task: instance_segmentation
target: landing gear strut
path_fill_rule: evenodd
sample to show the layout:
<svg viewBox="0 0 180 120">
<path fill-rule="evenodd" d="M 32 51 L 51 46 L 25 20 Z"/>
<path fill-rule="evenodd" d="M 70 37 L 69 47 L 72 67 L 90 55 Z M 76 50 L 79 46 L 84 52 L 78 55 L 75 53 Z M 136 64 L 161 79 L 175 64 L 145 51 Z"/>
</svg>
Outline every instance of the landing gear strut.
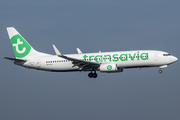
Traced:
<svg viewBox="0 0 180 120">
<path fill-rule="evenodd" d="M 97 76 L 97 74 L 95 70 L 93 74 L 92 71 L 88 74 L 89 79 L 90 78 L 96 78 Z"/>
<path fill-rule="evenodd" d="M 159 71 L 160 75 L 162 72 L 161 68 Z"/>
</svg>

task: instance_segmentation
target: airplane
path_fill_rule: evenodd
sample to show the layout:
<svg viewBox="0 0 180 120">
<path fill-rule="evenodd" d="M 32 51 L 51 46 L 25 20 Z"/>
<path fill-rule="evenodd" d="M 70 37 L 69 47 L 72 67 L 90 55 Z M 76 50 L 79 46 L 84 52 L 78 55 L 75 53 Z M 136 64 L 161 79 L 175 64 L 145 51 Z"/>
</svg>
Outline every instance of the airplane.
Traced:
<svg viewBox="0 0 180 120">
<path fill-rule="evenodd" d="M 135 68 L 157 67 L 159 67 L 159 73 L 162 73 L 162 69 L 175 62 L 179 59 L 178 58 L 169 54 L 169 53 L 157 50 L 142 50 L 126 51 L 106 52 L 102 52 L 100 51 L 96 53 L 82 53 L 80 49 L 78 47 L 77 50 L 78 54 L 63 54 L 59 51 L 55 45 L 53 45 L 54 50 L 56 54 L 57 55 L 53 55 L 40 52 L 36 51 L 18 32 L 15 28 L 11 27 L 7 27 L 7 31 L 13 48 L 14 53 L 16 58 L 3 57 L 6 59 L 14 61 L 14 64 L 28 68 L 46 71 L 57 72 L 83 71 L 90 71 L 87 76 L 90 78 L 96 78 L 97 76 L 96 70 L 97 71 L 108 73 L 114 73 L 123 72 L 124 69 Z"/>
</svg>

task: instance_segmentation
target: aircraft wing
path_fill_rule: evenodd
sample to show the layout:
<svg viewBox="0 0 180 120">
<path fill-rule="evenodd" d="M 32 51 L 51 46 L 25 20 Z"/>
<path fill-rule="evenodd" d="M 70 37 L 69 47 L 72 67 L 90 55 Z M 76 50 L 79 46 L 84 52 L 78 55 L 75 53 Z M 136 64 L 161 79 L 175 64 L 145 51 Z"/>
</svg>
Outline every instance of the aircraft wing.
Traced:
<svg viewBox="0 0 180 120">
<path fill-rule="evenodd" d="M 78 59 L 66 56 L 65 56 L 62 54 L 60 52 L 56 47 L 54 44 L 53 47 L 57 56 L 68 60 L 73 61 L 71 62 L 75 65 L 72 67 L 78 66 L 81 71 L 82 69 L 84 70 L 88 69 L 86 70 L 90 70 L 97 69 L 100 65 L 100 63 L 92 62 Z"/>
</svg>

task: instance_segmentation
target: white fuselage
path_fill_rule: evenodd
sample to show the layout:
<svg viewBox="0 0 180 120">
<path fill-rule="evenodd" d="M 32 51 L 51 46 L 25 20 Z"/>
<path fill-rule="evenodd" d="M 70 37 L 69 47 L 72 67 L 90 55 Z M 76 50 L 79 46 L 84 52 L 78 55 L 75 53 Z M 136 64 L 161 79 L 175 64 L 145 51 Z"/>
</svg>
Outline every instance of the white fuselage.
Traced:
<svg viewBox="0 0 180 120">
<path fill-rule="evenodd" d="M 93 53 L 73 54 L 66 54 L 65 56 L 82 60 L 100 63 L 101 64 L 116 64 L 118 68 L 122 69 L 131 68 L 153 67 L 158 67 L 171 64 L 172 63 L 178 60 L 177 59 L 177 58 L 167 53 L 162 51 L 150 50 L 139 50 L 135 51 L 123 51 L 111 52 Z M 72 61 L 53 55 L 44 54 L 44 55 L 36 57 L 32 57 L 25 62 L 15 62 L 15 64 L 20 65 L 25 67 L 30 68 L 41 70 L 58 72 L 75 71 L 80 71 L 79 67 L 74 65 L 72 62 Z M 89 71 L 92 69 L 86 69 L 82 71 Z"/>
</svg>

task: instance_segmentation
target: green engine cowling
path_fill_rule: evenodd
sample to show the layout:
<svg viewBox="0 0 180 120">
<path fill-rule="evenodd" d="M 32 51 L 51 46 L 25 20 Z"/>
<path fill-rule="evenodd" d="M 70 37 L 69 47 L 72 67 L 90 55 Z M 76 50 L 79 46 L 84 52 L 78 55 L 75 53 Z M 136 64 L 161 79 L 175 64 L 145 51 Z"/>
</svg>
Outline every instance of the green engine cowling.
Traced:
<svg viewBox="0 0 180 120">
<path fill-rule="evenodd" d="M 123 72 L 123 69 L 122 69 L 118 67 L 117 68 L 117 64 L 101 64 L 100 69 L 99 67 L 100 72 L 114 73 L 113 72 L 115 73 L 116 72 Z"/>
</svg>

